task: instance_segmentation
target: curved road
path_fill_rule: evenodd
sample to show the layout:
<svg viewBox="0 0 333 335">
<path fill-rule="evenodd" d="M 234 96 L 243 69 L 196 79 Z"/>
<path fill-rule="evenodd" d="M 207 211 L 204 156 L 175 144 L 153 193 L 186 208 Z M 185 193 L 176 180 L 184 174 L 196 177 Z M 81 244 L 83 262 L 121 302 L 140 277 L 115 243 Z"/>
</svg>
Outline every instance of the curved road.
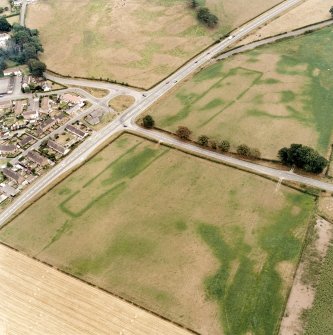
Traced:
<svg viewBox="0 0 333 335">
<path fill-rule="evenodd" d="M 236 166 L 240 168 L 276 178 L 299 182 L 331 192 L 333 192 L 333 185 L 309 178 L 301 176 L 288 172 L 277 170 L 227 156 L 215 153 L 178 140 L 164 134 L 154 131 L 148 131 L 137 126 L 134 122 L 138 115 L 139 115 L 163 96 L 182 80 L 190 74 L 197 70 L 208 61 L 220 54 L 231 45 L 260 26 L 278 16 L 285 11 L 302 2 L 302 0 L 287 0 L 239 29 L 229 37 L 218 43 L 213 46 L 186 64 L 180 69 L 151 90 L 142 94 L 133 90 L 116 85 L 99 82 L 95 82 L 72 79 L 65 79 L 47 74 L 47 78 L 69 85 L 77 85 L 118 90 L 117 92 L 127 92 L 126 94 L 135 94 L 136 97 L 141 96 L 137 103 L 131 107 L 111 123 L 99 131 L 95 133 L 83 143 L 48 173 L 39 179 L 24 192 L 7 208 L 0 214 L 0 226 L 4 224 L 14 213 L 30 201 L 49 185 L 60 177 L 65 172 L 71 169 L 84 161 L 102 144 L 112 136 L 127 129 L 146 136 L 166 143 L 187 151 L 213 158 L 230 165 Z"/>
</svg>

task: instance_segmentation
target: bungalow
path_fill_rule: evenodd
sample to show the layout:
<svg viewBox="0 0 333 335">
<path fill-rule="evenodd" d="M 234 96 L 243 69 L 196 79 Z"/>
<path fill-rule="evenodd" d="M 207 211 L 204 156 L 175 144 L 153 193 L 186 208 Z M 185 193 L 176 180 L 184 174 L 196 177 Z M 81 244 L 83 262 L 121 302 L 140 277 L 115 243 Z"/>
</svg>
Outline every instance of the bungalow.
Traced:
<svg viewBox="0 0 333 335">
<path fill-rule="evenodd" d="M 20 76 L 22 75 L 22 71 L 20 67 L 12 67 L 14 68 L 9 68 L 4 70 L 3 72 L 4 76 L 10 76 L 15 75 Z"/>
<path fill-rule="evenodd" d="M 103 111 L 99 110 L 95 110 L 86 117 L 86 121 L 91 125 L 95 125 L 99 123 L 100 123 L 102 117 L 104 113 Z"/>
<path fill-rule="evenodd" d="M 72 125 L 67 125 L 65 129 L 69 131 L 71 133 L 77 136 L 81 139 L 82 139 L 88 134 L 83 131 L 79 129 Z"/>
<path fill-rule="evenodd" d="M 8 168 L 3 168 L 2 171 L 4 175 L 4 176 L 18 184 L 21 184 L 24 180 L 24 178 L 18 173 Z"/>
<path fill-rule="evenodd" d="M 56 142 L 52 140 L 49 139 L 47 143 L 47 146 L 52 149 L 61 154 L 62 155 L 66 154 L 68 151 L 67 149 Z"/>
<path fill-rule="evenodd" d="M 16 152 L 17 148 L 15 145 L 11 144 L 0 144 L 0 153 L 1 155 L 5 155 L 14 154 Z"/>
<path fill-rule="evenodd" d="M 84 100 L 82 97 L 75 95 L 67 93 L 66 93 L 61 96 L 61 99 L 67 103 L 74 104 L 74 105 L 78 104 L 82 104 Z"/>
<path fill-rule="evenodd" d="M 26 157 L 31 161 L 35 163 L 40 166 L 44 167 L 44 166 L 48 165 L 48 161 L 47 158 L 46 158 L 38 153 L 39 152 L 33 151 L 29 151 Z"/>
</svg>

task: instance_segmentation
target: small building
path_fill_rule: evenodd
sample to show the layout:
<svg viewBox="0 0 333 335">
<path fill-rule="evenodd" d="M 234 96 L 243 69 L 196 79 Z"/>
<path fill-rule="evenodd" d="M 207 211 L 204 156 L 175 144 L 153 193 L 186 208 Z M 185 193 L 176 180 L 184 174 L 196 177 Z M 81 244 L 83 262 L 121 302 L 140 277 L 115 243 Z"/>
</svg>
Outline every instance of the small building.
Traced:
<svg viewBox="0 0 333 335">
<path fill-rule="evenodd" d="M 44 92 L 48 92 L 51 91 L 52 88 L 51 87 L 48 83 L 48 82 L 45 81 L 42 85 L 42 88 Z"/>
<path fill-rule="evenodd" d="M 44 114 L 49 114 L 52 110 L 52 108 L 50 106 L 50 100 L 48 96 L 47 97 L 43 97 L 41 101 L 41 103 L 40 112 Z"/>
<path fill-rule="evenodd" d="M 18 190 L 11 186 L 7 184 L 1 184 L 0 187 L 0 192 L 4 194 L 7 197 L 14 197 L 18 192 L 19 194 L 19 190 Z"/>
<path fill-rule="evenodd" d="M 18 184 L 21 184 L 24 180 L 24 179 L 20 174 L 16 172 L 11 169 L 7 168 L 3 168 L 2 171 L 4 175 L 4 176 Z"/>
<path fill-rule="evenodd" d="M 52 149 L 61 154 L 62 155 L 66 154 L 68 151 L 67 149 L 56 142 L 52 140 L 49 139 L 47 143 L 47 146 Z"/>
<path fill-rule="evenodd" d="M 67 125 L 65 129 L 67 130 L 71 133 L 77 136 L 81 139 L 82 139 L 88 134 L 86 133 L 80 129 L 79 129 L 72 125 Z"/>
<path fill-rule="evenodd" d="M 22 71 L 20 67 L 12 67 L 14 68 L 9 68 L 4 70 L 3 72 L 4 76 L 10 76 L 15 75 L 20 76 L 22 75 Z"/>
<path fill-rule="evenodd" d="M 41 155 L 38 152 L 34 151 L 29 151 L 27 155 L 26 154 L 27 159 L 28 159 L 33 162 L 42 167 L 48 165 L 48 162 L 47 158 Z"/>
<path fill-rule="evenodd" d="M 0 144 L 0 154 L 2 155 L 6 155 L 13 154 L 17 151 L 17 147 L 15 145 L 11 144 Z"/>
<path fill-rule="evenodd" d="M 95 110 L 86 117 L 86 121 L 91 125 L 95 125 L 101 122 L 101 118 L 103 117 L 104 113 L 102 110 Z"/>
<path fill-rule="evenodd" d="M 82 97 L 68 93 L 66 93 L 61 96 L 61 100 L 62 100 L 68 103 L 73 104 L 79 104 L 83 103 L 84 99 L 83 101 Z"/>
<path fill-rule="evenodd" d="M 6 48 L 7 46 L 7 42 L 10 38 L 10 35 L 6 33 L 1 33 L 0 36 L 0 48 Z"/>
<path fill-rule="evenodd" d="M 19 142 L 19 146 L 22 148 L 23 148 L 34 140 L 34 139 L 31 135 L 27 135 Z"/>
</svg>

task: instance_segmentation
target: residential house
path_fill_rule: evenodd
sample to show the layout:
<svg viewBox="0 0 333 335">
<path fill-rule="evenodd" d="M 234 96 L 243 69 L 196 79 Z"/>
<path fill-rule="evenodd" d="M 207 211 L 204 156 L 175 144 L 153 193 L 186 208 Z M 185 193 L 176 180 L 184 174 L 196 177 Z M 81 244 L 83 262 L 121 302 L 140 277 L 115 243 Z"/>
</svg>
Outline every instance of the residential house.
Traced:
<svg viewBox="0 0 333 335">
<path fill-rule="evenodd" d="M 23 148 L 35 139 L 30 135 L 26 135 L 19 143 L 19 145 L 22 149 Z"/>
<path fill-rule="evenodd" d="M 88 134 L 86 133 L 80 129 L 79 129 L 72 125 L 67 125 L 65 129 L 67 130 L 71 133 L 77 136 L 81 139 L 82 139 Z"/>
<path fill-rule="evenodd" d="M 0 154 L 3 155 L 7 155 L 14 154 L 17 150 L 17 149 L 16 145 L 10 144 L 0 144 Z"/>
<path fill-rule="evenodd" d="M 48 96 L 47 97 L 43 97 L 41 101 L 41 103 L 40 112 L 44 114 L 49 114 L 52 110 L 52 108 L 50 106 L 50 100 Z"/>
<path fill-rule="evenodd" d="M 74 104 L 74 105 L 78 104 L 82 104 L 84 100 L 82 97 L 68 93 L 66 93 L 61 96 L 61 100 L 62 100 L 70 104 Z"/>
<path fill-rule="evenodd" d="M 47 143 L 47 146 L 52 149 L 61 154 L 62 155 L 66 154 L 68 151 L 68 149 L 67 149 L 56 142 L 52 140 L 49 139 Z"/>
<path fill-rule="evenodd" d="M 12 67 L 14 68 L 9 68 L 4 70 L 3 72 L 4 76 L 10 76 L 15 75 L 20 76 L 22 75 L 22 71 L 20 67 Z"/>
<path fill-rule="evenodd" d="M 31 99 L 29 102 L 28 110 L 22 113 L 23 117 L 26 119 L 30 120 L 34 120 L 39 118 L 39 98 L 37 97 L 38 98 Z"/>
<path fill-rule="evenodd" d="M 24 100 L 19 100 L 15 102 L 15 106 L 14 111 L 16 117 L 22 114 L 23 112 L 24 106 L 26 105 L 26 101 Z"/>
<path fill-rule="evenodd" d="M 10 38 L 10 35 L 6 33 L 2 33 L 1 35 L 0 33 L 0 48 L 6 48 L 7 46 L 7 42 Z"/>
<path fill-rule="evenodd" d="M 28 159 L 33 162 L 42 167 L 48 165 L 48 162 L 47 158 L 41 155 L 38 152 L 34 151 L 29 151 L 27 155 L 26 154 L 27 159 Z"/>
<path fill-rule="evenodd" d="M 48 82 L 45 81 L 44 83 L 43 81 L 42 88 L 44 92 L 48 92 L 51 91 L 52 87 L 51 89 L 50 83 L 49 85 Z"/>
<path fill-rule="evenodd" d="M 104 112 L 100 110 L 95 110 L 86 117 L 86 121 L 91 125 L 95 125 L 99 123 L 100 123 L 101 119 L 104 114 Z"/>
<path fill-rule="evenodd" d="M 56 124 L 56 120 L 52 118 L 49 118 L 45 120 L 41 123 L 40 127 L 39 127 L 41 132 L 45 132 L 46 131 L 52 127 Z"/>
<path fill-rule="evenodd" d="M 4 194 L 7 197 L 14 197 L 18 192 L 19 194 L 19 190 L 18 190 L 11 186 L 7 184 L 2 183 L 0 186 L 0 192 Z"/>
<path fill-rule="evenodd" d="M 4 176 L 18 184 L 21 184 L 24 180 L 24 179 L 20 174 L 16 172 L 11 169 L 7 168 L 3 168 L 2 171 L 4 175 Z"/>
</svg>

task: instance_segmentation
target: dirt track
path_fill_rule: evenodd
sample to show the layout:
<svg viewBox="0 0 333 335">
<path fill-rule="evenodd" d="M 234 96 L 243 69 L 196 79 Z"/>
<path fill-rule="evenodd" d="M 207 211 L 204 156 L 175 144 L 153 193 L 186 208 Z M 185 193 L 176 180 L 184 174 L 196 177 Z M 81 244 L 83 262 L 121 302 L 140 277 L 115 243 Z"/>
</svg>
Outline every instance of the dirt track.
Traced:
<svg viewBox="0 0 333 335">
<path fill-rule="evenodd" d="M 125 302 L 79 281 L 4 246 L 0 244 L 0 335 L 58 335 L 62 334 L 71 335 L 100 335 L 104 334 L 135 335 L 162 334 L 171 335 L 189 335 L 190 333 L 178 327 Z"/>
</svg>

